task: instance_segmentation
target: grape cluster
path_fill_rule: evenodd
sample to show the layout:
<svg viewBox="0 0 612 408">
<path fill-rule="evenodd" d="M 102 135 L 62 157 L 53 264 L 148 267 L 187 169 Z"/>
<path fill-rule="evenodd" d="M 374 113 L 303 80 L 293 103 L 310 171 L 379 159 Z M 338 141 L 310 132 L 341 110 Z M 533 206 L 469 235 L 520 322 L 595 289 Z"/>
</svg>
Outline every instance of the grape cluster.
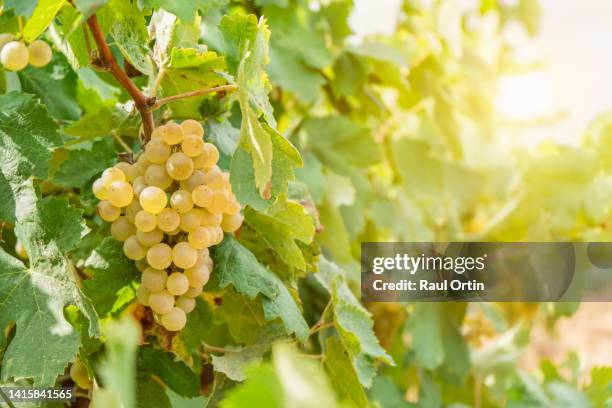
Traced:
<svg viewBox="0 0 612 408">
<path fill-rule="evenodd" d="M 194 120 L 186 120 L 179 124 L 170 122 L 155 129 L 143 152 L 134 164 L 123 162 L 105 170 L 93 185 L 93 193 L 100 201 L 97 206 L 98 213 L 103 220 L 111 223 L 111 235 L 123 244 L 123 251 L 127 257 L 135 261 L 138 268 L 142 273 L 138 296 L 140 303 L 151 308 L 158 322 L 169 331 L 179 331 L 186 323 L 186 315 L 194 309 L 196 297 L 200 295 L 213 267 L 208 248 L 221 242 L 224 232 L 235 232 L 242 223 L 241 208 L 232 192 L 228 174 L 220 170 L 216 164 L 220 154 L 214 144 L 203 142 L 204 131 L 200 123 Z"/>
<path fill-rule="evenodd" d="M 45 42 L 41 40 L 36 40 L 26 46 L 24 42 L 18 40 L 14 34 L 10 33 L 4 33 L 0 35 L 0 61 L 6 70 L 15 71 L 19 71 L 25 68 L 29 64 L 35 67 L 42 67 L 48 64 L 52 58 L 52 51 L 49 45 Z"/>
</svg>

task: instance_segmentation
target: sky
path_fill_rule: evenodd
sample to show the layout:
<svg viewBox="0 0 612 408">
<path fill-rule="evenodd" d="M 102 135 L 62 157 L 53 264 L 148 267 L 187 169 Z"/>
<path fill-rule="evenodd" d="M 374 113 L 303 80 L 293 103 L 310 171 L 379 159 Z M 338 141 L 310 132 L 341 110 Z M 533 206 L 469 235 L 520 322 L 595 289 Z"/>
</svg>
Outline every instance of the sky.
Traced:
<svg viewBox="0 0 612 408">
<path fill-rule="evenodd" d="M 543 11 L 540 34 L 524 46 L 546 66 L 542 70 L 528 75 L 502 78 L 496 107 L 509 117 L 527 120 L 540 116 L 552 116 L 558 112 L 564 112 L 564 118 L 554 126 L 539 130 L 545 137 L 571 144 L 577 142 L 584 129 L 600 113 L 612 109 L 612 0 L 540 0 Z M 356 0 L 350 23 L 358 38 L 372 33 L 392 33 L 401 0 Z M 475 2 L 470 0 L 455 0 L 463 4 Z"/>
</svg>

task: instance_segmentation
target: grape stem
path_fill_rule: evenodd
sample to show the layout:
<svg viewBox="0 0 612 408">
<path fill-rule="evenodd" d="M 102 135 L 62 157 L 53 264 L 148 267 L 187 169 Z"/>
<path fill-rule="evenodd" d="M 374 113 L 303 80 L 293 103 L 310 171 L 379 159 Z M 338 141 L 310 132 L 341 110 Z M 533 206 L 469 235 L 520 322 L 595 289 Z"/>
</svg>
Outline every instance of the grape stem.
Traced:
<svg viewBox="0 0 612 408">
<path fill-rule="evenodd" d="M 102 67 L 108 71 L 116 78 L 120 85 L 124 88 L 134 101 L 135 105 L 141 116 L 144 130 L 143 140 L 148 141 L 155 126 L 151 107 L 154 104 L 155 98 L 149 98 L 136 86 L 128 76 L 120 67 L 112 54 L 109 46 L 106 41 L 105 37 L 100 28 L 95 14 L 88 18 L 87 23 L 91 31 L 99 53 L 99 56 Z"/>
<path fill-rule="evenodd" d="M 236 90 L 238 86 L 231 84 L 220 86 L 195 90 L 162 98 L 156 101 L 151 108 L 151 110 L 155 110 L 168 103 L 178 100 L 186 98 L 204 95 L 216 92 L 231 91 Z"/>
</svg>

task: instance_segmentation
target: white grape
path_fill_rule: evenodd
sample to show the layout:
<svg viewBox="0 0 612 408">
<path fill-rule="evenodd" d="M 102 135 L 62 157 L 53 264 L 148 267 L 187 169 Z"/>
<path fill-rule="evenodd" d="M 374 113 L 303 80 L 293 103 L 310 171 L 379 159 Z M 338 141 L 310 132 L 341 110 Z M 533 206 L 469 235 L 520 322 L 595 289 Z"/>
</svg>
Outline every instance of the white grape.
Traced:
<svg viewBox="0 0 612 408">
<path fill-rule="evenodd" d="M 42 67 L 47 65 L 51 61 L 52 57 L 52 51 L 50 46 L 45 42 L 41 40 L 35 40 L 28 46 L 29 60 L 30 65 L 37 67 Z"/>
<path fill-rule="evenodd" d="M 167 171 L 165 166 L 161 164 L 151 164 L 147 169 L 144 176 L 146 183 L 150 186 L 154 186 L 158 187 L 162 189 L 166 189 L 171 186 L 173 181 Z"/>
<path fill-rule="evenodd" d="M 137 292 L 137 298 L 140 304 L 144 305 L 145 306 L 149 306 L 149 300 L 150 294 L 151 294 L 143 284 L 142 284 L 138 287 Z"/>
<path fill-rule="evenodd" d="M 135 220 L 135 225 L 138 230 L 145 232 L 149 232 L 154 230 L 157 226 L 157 218 L 155 215 L 144 210 L 140 210 L 136 215 Z"/>
<path fill-rule="evenodd" d="M 202 220 L 201 211 L 197 209 L 193 209 L 187 212 L 180 215 L 181 220 L 180 221 L 180 229 L 186 232 L 190 232 L 194 230 L 201 225 Z"/>
<path fill-rule="evenodd" d="M 15 252 L 20 259 L 26 260 L 28 259 L 28 255 L 24 245 L 23 244 L 20 240 L 17 240 L 15 246 Z"/>
<path fill-rule="evenodd" d="M 25 68 L 28 64 L 29 56 L 27 48 L 23 42 L 17 41 L 11 41 L 4 45 L 0 53 L 0 61 L 4 67 L 8 70 L 13 71 L 19 71 Z"/>
<path fill-rule="evenodd" d="M 129 205 L 132 201 L 134 197 L 134 193 L 132 187 L 128 182 L 122 181 L 114 181 L 108 188 L 109 196 L 109 200 L 114 206 L 119 207 L 125 207 Z"/>
<path fill-rule="evenodd" d="M 147 160 L 144 154 L 141 154 L 138 158 L 134 166 L 139 173 L 140 175 L 144 175 L 146 170 L 151 163 Z"/>
<path fill-rule="evenodd" d="M 134 262 L 136 267 L 139 272 L 143 272 L 145 269 L 149 267 L 145 260 L 143 259 L 144 260 L 139 260 Z"/>
<path fill-rule="evenodd" d="M 205 182 L 205 173 L 200 170 L 195 170 L 189 178 L 185 180 L 181 181 L 181 188 L 185 190 L 191 191 L 197 187 Z"/>
<path fill-rule="evenodd" d="M 151 247 L 161 242 L 164 236 L 163 232 L 156 228 L 156 229 L 147 232 L 140 230 L 137 231 L 136 234 L 138 240 L 143 246 L 147 247 Z"/>
<path fill-rule="evenodd" d="M 228 215 L 229 214 L 224 215 L 221 224 L 221 228 L 226 232 L 232 233 L 236 231 L 241 226 L 243 221 L 243 216 L 239 213 Z"/>
<path fill-rule="evenodd" d="M 189 285 L 193 287 L 201 287 L 205 285 L 208 281 L 210 276 L 210 271 L 207 266 L 203 265 L 202 266 L 186 269 L 184 273 L 189 282 Z"/>
<path fill-rule="evenodd" d="M 171 207 L 181 214 L 190 211 L 193 207 L 192 195 L 189 191 L 185 190 L 176 190 L 172 195 L 170 199 L 170 203 Z"/>
<path fill-rule="evenodd" d="M 240 212 L 241 208 L 240 204 L 233 195 L 230 197 L 230 201 L 227 206 L 225 210 L 225 214 L 229 214 L 232 215 L 236 214 Z"/>
<path fill-rule="evenodd" d="M 121 216 L 113 222 L 112 222 L 110 230 L 112 236 L 118 241 L 122 242 L 126 240 L 131 236 L 135 234 L 136 230 L 133 224 L 130 223 L 126 216 Z"/>
<path fill-rule="evenodd" d="M 144 176 L 138 176 L 133 180 L 132 185 L 134 192 L 135 197 L 139 197 L 141 192 L 147 187 L 147 185 L 146 180 Z"/>
<path fill-rule="evenodd" d="M 166 286 L 168 275 L 165 270 L 160 270 L 152 268 L 148 268 L 142 273 L 141 280 L 142 285 L 150 292 L 153 293 L 157 293 L 162 291 Z"/>
<path fill-rule="evenodd" d="M 102 174 L 101 179 L 103 184 L 107 189 L 111 184 L 116 181 L 126 181 L 126 176 L 123 171 L 118 168 L 109 168 L 105 170 Z"/>
<path fill-rule="evenodd" d="M 203 147 L 203 154 L 206 159 L 203 164 L 203 168 L 210 168 L 216 165 L 220 157 L 219 152 L 217 148 L 214 144 L 210 143 L 205 143 Z"/>
<path fill-rule="evenodd" d="M 4 46 L 5 45 L 10 42 L 14 41 L 16 38 L 16 36 L 14 34 L 10 33 L 4 33 L 0 34 L 0 52 Z"/>
<path fill-rule="evenodd" d="M 99 179 L 95 180 L 92 186 L 92 190 L 94 194 L 94 196 L 100 200 L 108 200 L 109 196 L 109 194 L 108 190 L 104 185 L 103 181 L 100 177 Z"/>
<path fill-rule="evenodd" d="M 179 181 L 188 179 L 192 175 L 194 168 L 192 159 L 185 154 L 181 152 L 177 152 L 172 154 L 169 158 L 166 163 L 166 170 L 169 175 L 174 179 Z"/>
<path fill-rule="evenodd" d="M 220 214 L 216 214 L 211 212 L 206 209 L 202 209 L 201 211 L 201 215 L 202 221 L 201 225 L 206 226 L 210 226 L 215 227 L 220 225 L 222 221 L 223 217 L 224 216 Z"/>
<path fill-rule="evenodd" d="M 186 242 L 178 242 L 172 249 L 172 260 L 174 264 L 178 267 L 182 269 L 187 269 L 193 267 L 198 259 L 198 255 L 197 251 Z"/>
<path fill-rule="evenodd" d="M 203 291 L 203 287 L 196 287 L 190 286 L 190 287 L 187 292 L 183 295 L 184 297 L 195 298 L 201 295 Z"/>
<path fill-rule="evenodd" d="M 105 221 L 110 222 L 117 220 L 121 214 L 120 208 L 114 206 L 108 201 L 102 200 L 97 205 L 97 211 L 101 218 Z"/>
<path fill-rule="evenodd" d="M 172 264 L 173 258 L 173 253 L 172 248 L 168 245 L 164 243 L 160 243 L 155 245 L 148 249 L 146 256 L 147 261 L 150 266 L 156 269 L 163 270 L 167 268 Z"/>
<path fill-rule="evenodd" d="M 188 241 L 191 246 L 196 249 L 202 249 L 211 245 L 214 240 L 213 236 L 207 227 L 199 227 L 188 234 Z"/>
<path fill-rule="evenodd" d="M 162 133 L 162 137 L 165 142 L 169 145 L 174 145 L 178 144 L 182 141 L 184 136 L 182 127 L 175 123 L 169 121 L 164 127 Z"/>
<path fill-rule="evenodd" d="M 178 272 L 174 272 L 167 277 L 166 284 L 166 288 L 168 292 L 174 295 L 179 296 L 184 294 L 189 288 L 189 281 L 185 274 Z"/>
<path fill-rule="evenodd" d="M 163 134 L 165 130 L 165 126 L 162 125 L 154 129 L 151 134 L 151 140 L 153 140 L 158 139 L 163 140 Z"/>
<path fill-rule="evenodd" d="M 160 230 L 166 232 L 170 232 L 175 230 L 179 228 L 180 222 L 180 217 L 178 213 L 173 209 L 169 208 L 166 208 L 160 212 L 157 216 L 157 224 Z"/>
<path fill-rule="evenodd" d="M 140 244 L 136 236 L 134 235 L 125 240 L 123 244 L 123 251 L 126 256 L 130 259 L 135 261 L 144 259 L 147 253 L 146 248 Z"/>
<path fill-rule="evenodd" d="M 167 160 L 171 153 L 171 148 L 167 143 L 162 140 L 158 139 L 153 139 L 146 145 L 144 153 L 148 161 L 155 164 L 162 164 Z"/>
<path fill-rule="evenodd" d="M 83 389 L 89 389 L 92 383 L 89 377 L 86 366 L 79 360 L 77 360 L 70 366 L 70 376 L 77 386 Z"/>
<path fill-rule="evenodd" d="M 192 201 L 198 206 L 203 208 L 211 205 L 213 198 L 213 190 L 209 187 L 205 185 L 199 185 L 193 189 L 192 194 Z"/>
<path fill-rule="evenodd" d="M 198 121 L 192 119 L 188 119 L 184 121 L 180 125 L 185 135 L 194 135 L 200 138 L 204 137 L 204 130 L 202 126 Z"/>
<path fill-rule="evenodd" d="M 166 330 L 171 331 L 178 331 L 182 329 L 186 324 L 186 314 L 181 308 L 175 307 L 169 311 L 161 316 L 161 321 L 162 325 Z"/>
<path fill-rule="evenodd" d="M 186 155 L 190 157 L 194 157 L 198 156 L 204 152 L 204 142 L 202 137 L 195 135 L 191 134 L 185 136 L 181 144 L 181 149 Z"/>
<path fill-rule="evenodd" d="M 166 207 L 167 201 L 167 197 L 165 192 L 161 189 L 157 187 L 153 186 L 149 186 L 144 189 L 141 193 L 139 197 L 140 204 L 143 209 L 153 214 L 156 214 L 160 212 Z"/>
<path fill-rule="evenodd" d="M 135 218 L 136 216 L 142 209 L 138 200 L 133 200 L 126 208 L 125 213 L 127 220 L 133 224 L 135 223 Z"/>
<path fill-rule="evenodd" d="M 174 296 L 169 293 L 165 290 L 160 291 L 162 292 L 155 293 L 151 293 L 149 297 L 149 303 L 151 308 L 154 312 L 162 315 L 169 312 L 174 306 Z"/>
<path fill-rule="evenodd" d="M 124 173 L 126 177 L 126 181 L 131 182 L 133 182 L 139 175 L 138 170 L 132 164 L 125 162 L 118 162 L 114 167 L 119 169 Z"/>
<path fill-rule="evenodd" d="M 196 305 L 196 300 L 192 297 L 186 296 L 184 295 L 179 297 L 176 301 L 176 307 L 180 308 L 187 314 L 194 310 Z"/>
<path fill-rule="evenodd" d="M 166 235 L 170 236 L 174 236 L 180 233 L 181 231 L 180 227 L 176 229 L 171 231 L 166 232 Z"/>
<path fill-rule="evenodd" d="M 214 190 L 213 196 L 211 204 L 207 207 L 210 212 L 218 214 L 223 213 L 226 209 L 229 203 L 229 193 L 225 190 Z"/>
</svg>

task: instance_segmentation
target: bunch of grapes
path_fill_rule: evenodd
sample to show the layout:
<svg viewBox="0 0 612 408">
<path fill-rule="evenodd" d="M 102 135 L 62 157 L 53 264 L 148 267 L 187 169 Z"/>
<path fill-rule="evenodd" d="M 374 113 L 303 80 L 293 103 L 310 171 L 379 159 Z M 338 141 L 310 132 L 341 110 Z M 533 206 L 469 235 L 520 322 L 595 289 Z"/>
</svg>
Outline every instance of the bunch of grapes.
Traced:
<svg viewBox="0 0 612 408">
<path fill-rule="evenodd" d="M 35 67 L 42 67 L 48 64 L 52 58 L 52 51 L 49 45 L 45 42 L 41 40 L 36 40 L 26 46 L 24 42 L 18 40 L 14 34 L 10 33 L 4 33 L 0 35 L 0 61 L 6 70 L 15 71 L 19 71 L 25 68 L 29 64 Z"/>
<path fill-rule="evenodd" d="M 170 122 L 155 129 L 149 142 L 134 164 L 123 162 L 105 170 L 93 185 L 93 193 L 100 201 L 97 206 L 98 213 L 103 220 L 111 223 L 111 235 L 123 243 L 123 251 L 127 257 L 135 261 L 138 268 L 142 273 L 138 296 L 140 303 L 151 308 L 157 321 L 169 331 L 179 331 L 186 323 L 186 315 L 194 309 L 196 297 L 200 295 L 213 267 L 208 248 L 221 242 L 225 231 L 231 233 L 239 228 L 243 221 L 240 205 L 232 192 L 228 174 L 220 170 L 216 164 L 220 154 L 213 144 L 203 142 L 204 131 L 200 123 L 194 120 L 186 120 L 180 124 Z"/>
</svg>

